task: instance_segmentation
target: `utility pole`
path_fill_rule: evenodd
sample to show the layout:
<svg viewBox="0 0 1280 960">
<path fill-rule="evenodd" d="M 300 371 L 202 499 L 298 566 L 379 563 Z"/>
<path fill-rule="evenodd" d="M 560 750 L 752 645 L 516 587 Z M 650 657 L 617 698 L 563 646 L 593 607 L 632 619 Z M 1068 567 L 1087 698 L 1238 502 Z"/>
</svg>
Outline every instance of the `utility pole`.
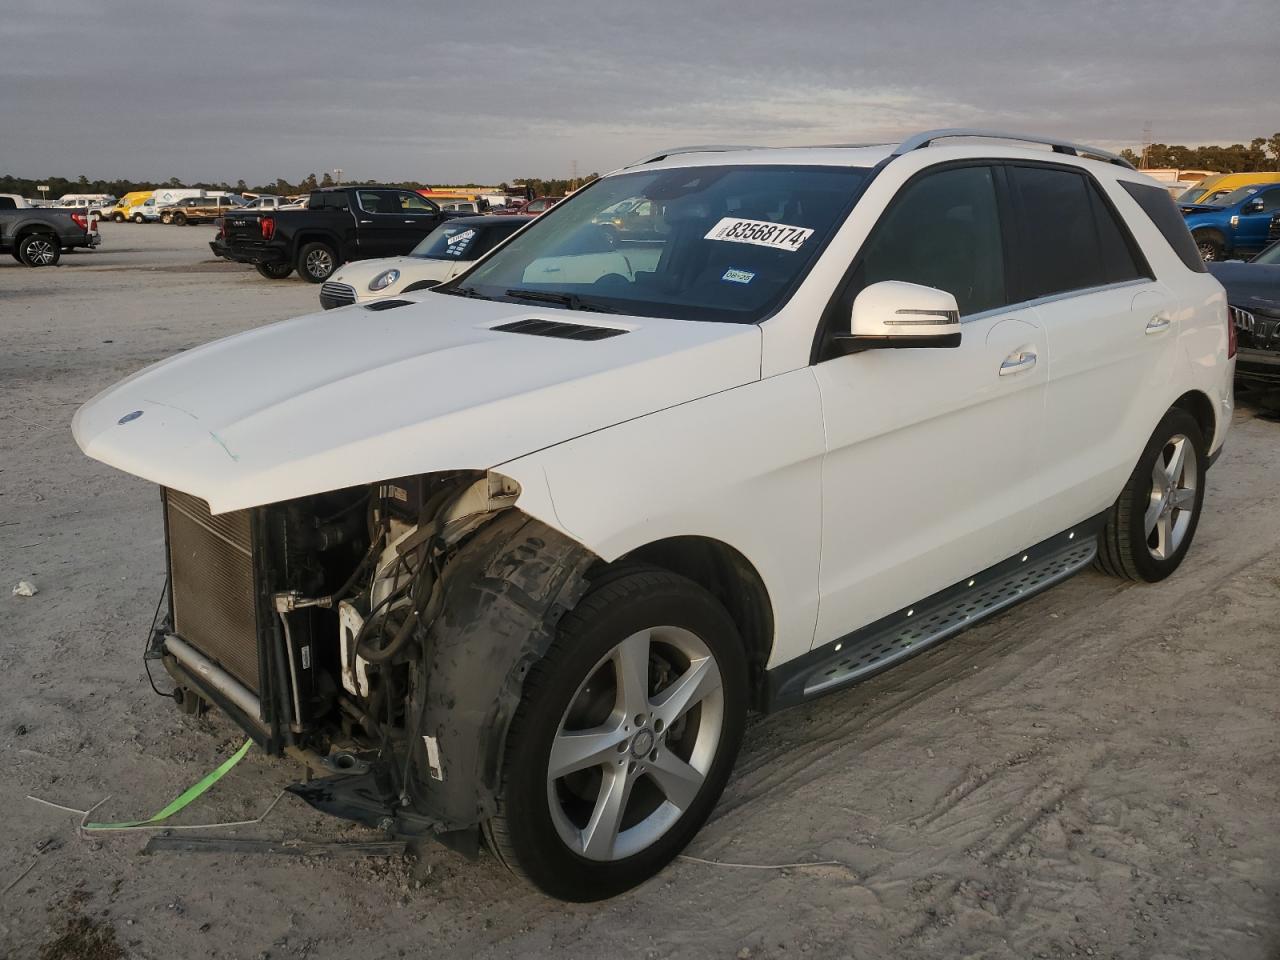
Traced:
<svg viewBox="0 0 1280 960">
<path fill-rule="evenodd" d="M 571 165 L 571 175 L 570 192 L 571 192 L 577 189 L 578 174 L 578 163 L 576 159 L 573 159 Z"/>
<path fill-rule="evenodd" d="M 342 185 L 342 174 L 343 172 L 341 168 L 335 168 L 333 172 L 336 185 Z"/>
<path fill-rule="evenodd" d="M 1139 169 L 1147 169 L 1149 165 L 1149 155 L 1153 141 L 1152 132 L 1152 121 L 1148 120 L 1144 122 L 1142 148 L 1140 156 L 1140 160 Z"/>
</svg>

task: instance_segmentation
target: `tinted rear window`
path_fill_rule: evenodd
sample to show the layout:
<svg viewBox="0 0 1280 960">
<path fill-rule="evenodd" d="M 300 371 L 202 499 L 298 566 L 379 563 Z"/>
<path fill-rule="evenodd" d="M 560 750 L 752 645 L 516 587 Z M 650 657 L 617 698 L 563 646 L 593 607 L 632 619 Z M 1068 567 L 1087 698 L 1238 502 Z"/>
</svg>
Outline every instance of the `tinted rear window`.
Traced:
<svg viewBox="0 0 1280 960">
<path fill-rule="evenodd" d="M 1020 237 L 1014 252 L 1016 301 L 1023 301 L 1150 276 L 1145 263 L 1139 263 L 1133 251 L 1134 245 L 1089 178 L 1080 172 L 1048 167 L 1010 166 L 1008 170 L 1011 189 L 1015 198 Z"/>
<path fill-rule="evenodd" d="M 1207 271 L 1183 216 L 1167 191 L 1158 187 L 1121 180 L 1120 185 L 1140 206 L 1188 269 L 1202 273 Z"/>
</svg>

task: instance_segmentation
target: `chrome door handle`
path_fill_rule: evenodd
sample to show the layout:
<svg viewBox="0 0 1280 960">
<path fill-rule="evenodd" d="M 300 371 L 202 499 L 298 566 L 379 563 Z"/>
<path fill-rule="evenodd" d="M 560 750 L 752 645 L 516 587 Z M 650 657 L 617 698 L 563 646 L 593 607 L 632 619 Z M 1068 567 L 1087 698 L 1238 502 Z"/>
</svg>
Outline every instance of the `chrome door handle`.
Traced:
<svg viewBox="0 0 1280 960">
<path fill-rule="evenodd" d="M 1007 376 L 1024 372 L 1033 368 L 1037 362 L 1037 354 L 1030 350 L 1022 350 L 1013 352 L 1003 360 L 999 369 L 999 376 Z"/>
<path fill-rule="evenodd" d="M 1158 314 L 1153 316 L 1146 326 L 1145 333 L 1149 335 L 1162 332 L 1170 327 L 1171 323 L 1171 318 L 1165 314 Z"/>
<path fill-rule="evenodd" d="M 371 220 L 360 220 L 359 223 L 361 225 L 370 225 L 374 222 Z"/>
</svg>

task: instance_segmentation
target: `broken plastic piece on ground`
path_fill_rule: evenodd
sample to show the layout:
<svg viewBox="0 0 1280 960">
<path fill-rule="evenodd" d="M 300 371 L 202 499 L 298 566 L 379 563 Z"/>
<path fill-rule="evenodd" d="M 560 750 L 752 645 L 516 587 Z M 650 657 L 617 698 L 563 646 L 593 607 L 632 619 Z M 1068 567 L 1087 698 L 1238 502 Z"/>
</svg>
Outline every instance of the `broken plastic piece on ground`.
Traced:
<svg viewBox="0 0 1280 960">
<path fill-rule="evenodd" d="M 12 595 L 19 597 L 31 597 L 35 595 L 39 592 L 37 588 L 32 582 L 25 580 L 21 580 L 12 588 Z"/>
</svg>

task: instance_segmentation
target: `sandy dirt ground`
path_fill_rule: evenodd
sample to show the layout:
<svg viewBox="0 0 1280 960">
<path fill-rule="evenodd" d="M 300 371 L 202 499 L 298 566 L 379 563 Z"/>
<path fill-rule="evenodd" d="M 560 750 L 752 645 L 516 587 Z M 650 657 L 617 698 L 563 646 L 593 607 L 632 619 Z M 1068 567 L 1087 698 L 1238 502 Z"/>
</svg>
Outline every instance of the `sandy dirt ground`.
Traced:
<svg viewBox="0 0 1280 960">
<path fill-rule="evenodd" d="M 208 257 L 209 227 L 106 225 L 103 249 L 69 255 L 56 270 L 0 263 L 0 727 L 5 766 L 0 795 L 0 956 L 78 958 L 682 957 L 1280 958 L 1280 507 L 1280 425 L 1242 410 L 1210 484 L 1197 542 L 1177 576 L 1157 586 L 1128 586 L 1089 572 L 859 687 L 751 724 L 737 771 L 712 819 L 687 853 L 708 860 L 757 865 L 836 860 L 818 868 L 758 869 L 681 860 L 640 889 L 603 905 L 561 906 L 519 885 L 485 854 L 475 862 L 431 844 L 416 859 L 359 861 L 142 852 L 144 835 L 77 836 L 76 817 L 29 802 L 28 793 L 84 810 L 110 795 L 95 816 L 115 820 L 149 815 L 232 752 L 244 738 L 220 716 L 191 720 L 149 689 L 139 655 L 162 582 L 162 528 L 156 489 L 81 456 L 68 430 L 76 405 L 140 366 L 206 340 L 316 308 L 317 288 L 299 281 L 274 282 Z M 294 765 L 255 752 L 176 820 L 198 822 L 253 818 L 299 773 Z M 270 838 L 349 839 L 374 837 L 285 797 L 266 822 L 234 834 Z M 34 598 L 9 596 L 20 578 L 39 587 Z"/>
</svg>

